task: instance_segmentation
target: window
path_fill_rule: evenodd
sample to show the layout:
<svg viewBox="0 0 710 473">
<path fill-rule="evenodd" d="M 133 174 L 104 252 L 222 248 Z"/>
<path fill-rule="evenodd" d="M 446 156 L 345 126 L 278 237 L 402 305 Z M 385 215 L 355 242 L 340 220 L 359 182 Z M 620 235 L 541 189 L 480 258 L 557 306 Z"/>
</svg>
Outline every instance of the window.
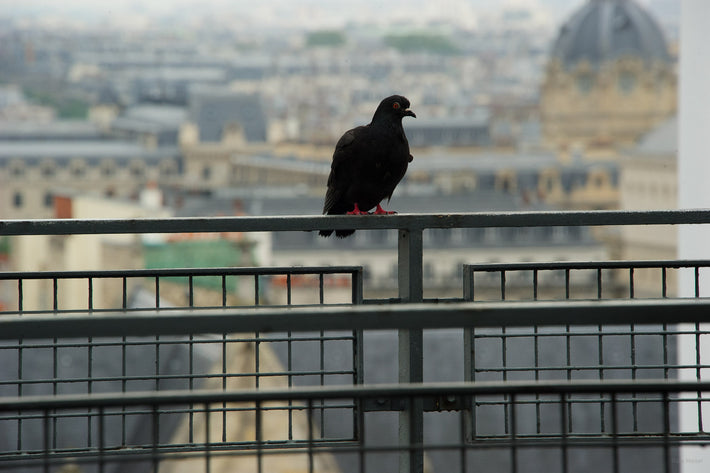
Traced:
<svg viewBox="0 0 710 473">
<path fill-rule="evenodd" d="M 15 208 L 21 208 L 23 205 L 23 194 L 19 191 L 14 193 L 13 198 L 13 204 Z"/>
<path fill-rule="evenodd" d="M 619 73 L 618 82 L 618 87 L 621 92 L 626 95 L 631 93 L 634 89 L 636 84 L 636 79 L 635 75 L 631 72 L 627 71 L 623 71 Z"/>
<path fill-rule="evenodd" d="M 175 174 L 175 166 L 173 162 L 171 161 L 163 161 L 160 165 L 160 173 L 163 177 L 167 177 L 171 176 Z"/>
<path fill-rule="evenodd" d="M 108 161 L 101 164 L 101 173 L 104 177 L 108 177 L 114 175 L 116 171 L 116 167 L 114 162 L 110 161 Z"/>
<path fill-rule="evenodd" d="M 52 177 L 56 174 L 56 170 L 54 164 L 52 163 L 44 163 L 41 169 L 41 173 L 43 177 Z"/>
<path fill-rule="evenodd" d="M 44 196 L 44 206 L 48 208 L 53 207 L 54 203 L 54 197 L 52 193 L 51 192 L 47 192 Z"/>
<path fill-rule="evenodd" d="M 594 79 L 591 73 L 585 73 L 578 76 L 577 81 L 577 87 L 579 92 L 583 94 L 588 94 L 591 90 L 594 84 Z"/>
<path fill-rule="evenodd" d="M 85 175 L 86 173 L 86 164 L 83 160 L 79 159 L 75 159 L 71 164 L 71 167 L 70 167 L 72 175 L 76 177 L 81 177 Z"/>
<path fill-rule="evenodd" d="M 12 176 L 17 177 L 23 176 L 25 173 L 25 169 L 23 164 L 21 163 L 14 163 L 11 167 L 11 172 Z"/>
<path fill-rule="evenodd" d="M 131 175 L 135 177 L 139 177 L 143 176 L 145 169 L 144 171 L 144 166 L 142 162 L 133 162 L 130 167 L 130 171 Z"/>
<path fill-rule="evenodd" d="M 212 171 L 210 167 L 208 166 L 204 166 L 202 170 L 202 176 L 203 180 L 209 180 L 211 177 Z"/>
</svg>

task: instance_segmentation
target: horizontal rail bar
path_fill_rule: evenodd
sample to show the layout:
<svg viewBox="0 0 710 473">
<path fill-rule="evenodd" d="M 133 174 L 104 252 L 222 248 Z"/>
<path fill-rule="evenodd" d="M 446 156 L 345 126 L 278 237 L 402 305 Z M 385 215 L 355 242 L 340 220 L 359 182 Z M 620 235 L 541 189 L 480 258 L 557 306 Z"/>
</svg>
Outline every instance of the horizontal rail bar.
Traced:
<svg viewBox="0 0 710 473">
<path fill-rule="evenodd" d="M 41 409 L 45 410 L 60 409 L 111 407 L 168 404 L 205 404 L 229 402 L 262 402 L 292 400 L 327 399 L 403 398 L 420 396 L 459 395 L 464 396 L 506 394 L 516 395 L 535 394 L 651 393 L 658 394 L 688 392 L 710 392 L 710 381 L 661 380 L 582 380 L 560 381 L 511 381 L 428 383 L 413 383 L 296 387 L 277 389 L 211 390 L 176 390 L 133 392 L 48 395 L 35 395 L 0 397 L 0 411 L 11 411 Z"/>
<path fill-rule="evenodd" d="M 555 270 L 572 269 L 576 270 L 593 269 L 642 269 L 649 268 L 653 269 L 660 268 L 674 269 L 685 268 L 705 267 L 710 266 L 710 260 L 615 260 L 613 261 L 567 261 L 545 262 L 501 263 L 468 264 L 464 264 L 464 269 L 470 271 L 483 271 L 490 272 L 503 271 L 550 270 Z"/>
<path fill-rule="evenodd" d="M 621 211 L 556 211 L 476 213 L 376 215 L 362 216 L 266 216 L 204 217 L 157 219 L 61 219 L 9 220 L 0 221 L 0 235 L 56 235 L 79 234 L 126 234 L 155 233 L 291 231 L 313 231 L 323 229 L 397 229 L 508 227 L 559 226 L 642 225 L 679 224 L 710 224 L 710 209 L 692 209 L 687 210 Z"/>
<path fill-rule="evenodd" d="M 0 318 L 0 339 L 33 339 L 67 337 L 181 335 L 211 333 L 334 330 L 426 329 L 442 328 L 565 325 L 693 323 L 710 323 L 710 299 L 645 299 L 641 300 L 592 300 L 536 302 L 471 302 L 443 304 L 421 303 L 402 305 L 316 306 L 281 308 L 239 308 L 120 312 L 112 311 L 92 316 L 82 312 L 53 315 L 7 315 Z"/>
<path fill-rule="evenodd" d="M 302 275 L 335 274 L 356 273 L 364 269 L 360 266 L 297 266 L 293 267 L 226 267 L 204 268 L 176 268 L 154 269 L 118 270 L 55 271 L 46 271 L 24 272 L 16 271 L 0 272 L 0 280 L 31 279 L 50 279 L 54 278 L 69 279 L 100 278 L 145 277 L 176 277 L 199 276 L 228 276 L 281 275 L 285 274 Z"/>
</svg>

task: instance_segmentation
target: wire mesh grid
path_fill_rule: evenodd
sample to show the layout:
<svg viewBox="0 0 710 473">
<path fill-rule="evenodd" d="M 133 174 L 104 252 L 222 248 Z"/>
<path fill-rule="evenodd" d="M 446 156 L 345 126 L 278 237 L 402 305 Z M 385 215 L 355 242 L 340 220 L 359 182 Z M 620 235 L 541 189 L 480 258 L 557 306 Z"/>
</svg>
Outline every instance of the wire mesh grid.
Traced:
<svg viewBox="0 0 710 473">
<path fill-rule="evenodd" d="M 238 267 L 83 271 L 0 272 L 0 281 L 8 292 L 14 294 L 13 299 L 3 301 L 3 312 L 15 313 L 117 310 L 132 310 L 144 308 L 179 308 L 292 305 L 348 303 L 358 303 L 362 297 L 362 268 L 358 266 L 329 266 L 325 267 Z M 336 293 L 341 297 L 330 297 L 330 293 Z"/>
<path fill-rule="evenodd" d="M 675 296 L 675 288 L 681 272 L 691 273 L 695 298 L 700 296 L 701 271 L 710 267 L 710 260 L 661 260 L 657 261 L 643 260 L 641 261 L 610 261 L 574 262 L 467 264 L 463 266 L 464 280 L 464 298 L 468 300 L 559 300 L 582 299 L 643 298 L 663 298 Z"/>
<path fill-rule="evenodd" d="M 0 469 L 23 467 L 28 471 L 57 471 L 70 465 L 78 469 L 61 471 L 204 471 L 260 471 L 368 472 L 391 471 L 399 456 L 423 451 L 428 471 L 544 471 L 557 472 L 598 471 L 620 472 L 641 467 L 649 471 L 678 472 L 680 445 L 706 445 L 709 439 L 706 431 L 681 429 L 673 425 L 678 411 L 710 391 L 708 382 L 579 381 L 542 383 L 519 382 L 466 384 L 319 387 L 284 390 L 217 391 L 145 393 L 58 397 L 11 398 L 0 405 L 2 422 L 12 422 L 13 412 L 23 412 L 25 422 L 37 423 L 40 441 L 23 452 L 2 452 Z M 500 433 L 487 441 L 471 441 L 478 436 L 470 430 L 476 419 L 473 409 L 427 414 L 446 417 L 446 435 L 425 435 L 425 442 L 402 445 L 396 434 L 375 442 L 334 441 L 326 438 L 318 425 L 322 405 L 341 406 L 387 398 L 405 405 L 417 402 L 432 404 L 442 399 L 459 400 L 464 406 L 484 405 L 490 397 L 507 396 L 506 417 L 499 422 Z M 569 412 L 586 397 L 604 405 L 604 412 L 597 420 L 604 423 L 603 429 L 584 429 L 570 419 Z M 93 429 L 82 436 L 57 439 L 53 420 L 84 422 L 89 417 Z M 265 432 L 284 427 L 285 404 L 299 417 L 299 427 L 288 442 L 267 438 Z M 127 443 L 118 435 L 126 415 L 145 418 L 145 428 Z M 526 424 L 524 412 L 545 399 L 543 427 Z M 223 412 L 241 416 L 242 437 L 223 431 Z M 360 414 L 359 422 L 365 432 L 380 428 L 374 413 Z M 635 421 L 631 412 L 638 404 L 650 414 Z M 194 418 L 188 433 L 184 415 L 189 401 Z M 183 418 L 175 432 L 168 432 L 169 418 Z M 172 442 L 165 442 L 166 434 L 172 435 Z M 544 435 L 530 434 L 541 428 Z"/>
<path fill-rule="evenodd" d="M 495 381 L 505 382 L 565 380 L 571 382 L 582 380 L 625 380 L 632 383 L 641 380 L 694 380 L 701 383 L 706 377 L 708 368 L 703 352 L 710 339 L 710 333 L 704 324 L 675 324 L 670 313 L 666 323 L 609 325 L 579 322 L 574 324 L 537 326 L 531 322 L 528 326 L 467 329 L 463 332 L 466 354 L 465 379 L 478 382 Z M 602 444 L 611 436 L 616 443 L 604 466 L 598 465 L 602 471 L 629 471 L 617 454 L 618 442 L 628 446 L 630 458 L 635 458 L 632 471 L 679 471 L 679 456 L 667 445 L 696 441 L 705 444 L 707 435 L 704 419 L 708 415 L 706 394 L 699 392 L 684 397 L 635 392 L 619 394 L 572 394 L 564 397 L 544 395 L 517 397 L 502 394 L 478 399 L 472 406 L 471 434 L 474 441 L 495 444 L 501 442 L 513 448 L 521 441 L 541 446 L 552 439 L 557 443 L 590 447 Z M 669 298 L 679 271 L 692 273 L 695 299 L 699 297 L 701 269 L 710 266 L 709 261 L 609 261 L 464 265 L 464 297 L 468 300 L 591 300 Z M 648 448 L 642 453 L 630 447 L 641 439 L 657 439 L 657 449 Z M 569 471 L 587 471 L 579 459 L 578 465 Z M 681 406 L 685 415 L 682 422 L 678 412 Z"/>
<path fill-rule="evenodd" d="M 63 337 L 0 341 L 0 396 L 61 395 L 175 390 L 281 388 L 302 385 L 358 384 L 362 382 L 362 371 L 359 367 L 358 334 L 353 331 L 314 330 L 305 332 L 200 333 L 181 336 Z M 148 306 L 158 311 L 192 310 L 216 307 L 286 307 L 339 304 L 342 298 L 329 303 L 327 293 L 334 288 L 346 293 L 347 305 L 361 302 L 362 276 L 360 267 L 300 267 L 296 268 L 220 268 L 161 270 L 16 273 L 3 273 L 0 277 L 15 284 L 18 290 L 16 309 L 5 314 L 26 317 L 46 312 L 24 310 L 23 303 L 30 281 L 44 283 L 52 301 L 47 313 L 57 317 L 98 317 L 116 310 L 128 313 Z M 35 414 L 18 413 L 0 418 L 0 435 L 6 438 L 2 445 L 13 444 L 17 455 L 27 456 L 44 439 L 60 457 L 67 452 L 80 456 L 92 452 L 99 442 L 100 422 L 106 422 L 102 441 L 116 441 L 126 449 L 144 437 L 153 427 L 144 409 L 133 411 L 122 408 L 119 412 L 110 410 L 103 413 L 85 409 L 52 413 L 49 419 L 40 420 Z M 200 407 L 189 403 L 158 412 L 163 432 L 156 433 L 162 445 L 178 447 L 193 440 Z M 355 405 L 351 402 L 344 404 L 313 403 L 322 437 L 340 440 L 354 438 L 354 422 L 346 420 L 354 415 Z M 274 439 L 287 442 L 297 437 L 303 409 L 287 404 L 261 406 L 272 417 L 278 417 L 283 429 L 269 431 Z M 255 407 L 224 406 L 220 408 L 222 438 L 238 445 L 245 435 L 227 430 L 228 425 L 244 425 L 243 419 L 253 415 Z M 94 288 L 106 280 L 119 281 L 119 293 L 113 296 L 114 305 L 98 309 L 94 303 Z M 66 282 L 80 283 L 83 294 L 79 307 L 64 310 L 62 303 L 73 295 L 61 289 Z M 172 283 L 182 288 L 185 305 L 176 305 L 173 297 L 168 304 L 161 296 Z M 246 297 L 232 298 L 238 278 L 251 281 Z M 146 300 L 132 300 L 131 289 L 145 289 L 145 285 L 154 291 Z M 330 433 L 331 416 L 345 411 L 350 413 L 334 425 L 343 426 L 335 433 Z M 198 297 L 201 287 L 207 287 L 212 297 Z M 184 431 L 182 438 L 167 433 Z"/>
</svg>

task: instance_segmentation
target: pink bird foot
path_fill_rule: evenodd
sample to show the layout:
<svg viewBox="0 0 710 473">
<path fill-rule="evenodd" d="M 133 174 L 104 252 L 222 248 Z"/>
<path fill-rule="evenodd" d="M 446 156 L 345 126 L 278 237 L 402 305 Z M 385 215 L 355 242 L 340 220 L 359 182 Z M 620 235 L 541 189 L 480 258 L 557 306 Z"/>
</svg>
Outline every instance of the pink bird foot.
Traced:
<svg viewBox="0 0 710 473">
<path fill-rule="evenodd" d="M 397 213 L 394 211 L 387 211 L 383 209 L 382 208 L 380 204 L 377 204 L 376 210 L 374 212 L 375 215 L 392 215 Z"/>
<path fill-rule="evenodd" d="M 351 211 L 346 212 L 347 215 L 368 215 L 368 212 L 361 211 L 359 208 L 357 203 L 355 203 L 354 206 L 353 210 Z"/>
</svg>

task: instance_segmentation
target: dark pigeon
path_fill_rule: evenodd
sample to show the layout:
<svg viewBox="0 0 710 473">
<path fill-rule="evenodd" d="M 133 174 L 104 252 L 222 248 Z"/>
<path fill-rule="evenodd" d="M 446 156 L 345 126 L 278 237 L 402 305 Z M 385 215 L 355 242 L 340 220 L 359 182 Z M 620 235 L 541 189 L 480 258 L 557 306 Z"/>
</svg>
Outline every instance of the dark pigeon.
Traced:
<svg viewBox="0 0 710 473">
<path fill-rule="evenodd" d="M 328 179 L 323 214 L 334 215 L 339 214 L 358 215 L 367 214 L 369 210 L 375 208 L 374 214 L 390 214 L 395 213 L 383 210 L 380 204 L 384 198 L 390 199 L 395 188 L 403 177 L 412 158 L 402 124 L 402 118 L 406 116 L 417 117 L 409 108 L 410 104 L 408 99 L 399 95 L 393 95 L 382 100 L 375 112 L 371 122 L 367 125 L 356 127 L 346 132 L 339 140 L 334 151 L 330 174 Z M 335 230 L 336 236 L 346 237 L 352 234 L 355 230 Z M 332 234 L 334 230 L 321 230 L 319 234 L 326 237 Z"/>
</svg>

